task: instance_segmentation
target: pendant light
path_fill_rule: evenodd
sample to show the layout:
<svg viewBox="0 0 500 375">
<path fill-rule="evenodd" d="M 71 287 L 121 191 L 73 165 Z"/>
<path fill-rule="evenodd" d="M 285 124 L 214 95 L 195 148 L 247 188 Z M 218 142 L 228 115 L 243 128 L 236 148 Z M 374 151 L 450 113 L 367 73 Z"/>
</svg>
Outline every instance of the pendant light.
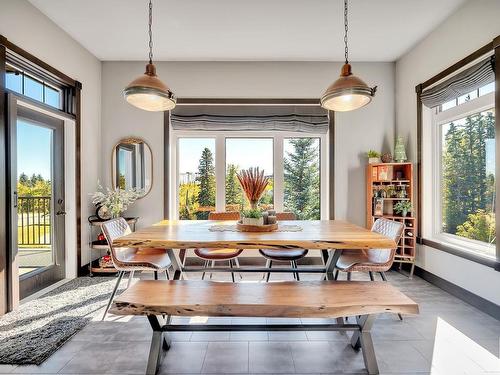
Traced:
<svg viewBox="0 0 500 375">
<path fill-rule="evenodd" d="M 146 66 L 146 70 L 144 74 L 131 82 L 124 90 L 124 96 L 127 102 L 141 109 L 148 111 L 167 111 L 173 109 L 176 104 L 176 99 L 172 91 L 156 76 L 156 68 L 153 63 L 152 42 L 152 0 L 149 0 L 149 21 L 148 25 L 149 35 L 149 62 Z"/>
<path fill-rule="evenodd" d="M 345 52 L 345 63 L 342 67 L 340 77 L 330 85 L 321 98 L 320 101 L 322 107 L 328 110 L 337 111 L 349 111 L 357 109 L 367 105 L 375 94 L 377 87 L 370 88 L 365 82 L 358 77 L 352 74 L 352 70 L 348 60 L 348 0 L 344 0 L 344 20 L 345 32 L 344 36 Z"/>
</svg>

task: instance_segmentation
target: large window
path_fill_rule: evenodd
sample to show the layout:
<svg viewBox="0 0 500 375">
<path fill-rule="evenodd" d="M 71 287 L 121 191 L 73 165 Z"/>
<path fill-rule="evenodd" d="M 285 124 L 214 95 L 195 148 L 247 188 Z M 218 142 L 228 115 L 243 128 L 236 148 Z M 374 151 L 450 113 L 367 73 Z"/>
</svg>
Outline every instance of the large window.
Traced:
<svg viewBox="0 0 500 375">
<path fill-rule="evenodd" d="M 288 138 L 284 140 L 284 207 L 286 211 L 294 212 L 299 219 L 320 219 L 320 138 Z"/>
<path fill-rule="evenodd" d="M 215 168 L 215 139 L 211 138 L 179 138 L 178 143 L 178 214 L 179 219 L 186 220 L 207 219 L 209 211 L 215 211 L 216 193 Z"/>
<path fill-rule="evenodd" d="M 253 167 L 258 167 L 270 181 L 261 200 L 260 205 L 263 209 L 273 209 L 273 138 L 226 138 L 226 166 L 225 189 L 225 203 L 226 211 L 239 211 L 250 208 L 250 204 L 243 193 L 236 174 L 242 169 L 247 169 Z"/>
<path fill-rule="evenodd" d="M 33 76 L 12 65 L 8 65 L 6 75 L 6 88 L 10 90 L 23 95 L 32 99 L 56 108 L 58 109 L 62 109 L 62 91 L 49 83 Z"/>
<path fill-rule="evenodd" d="M 490 84 L 472 93 L 465 98 L 461 97 L 442 106 L 434 113 L 435 157 L 434 179 L 435 183 L 435 234 L 440 240 L 483 256 L 494 257 L 496 252 L 495 247 L 496 238 L 495 223 L 495 116 L 493 91 L 494 87 Z"/>
<path fill-rule="evenodd" d="M 171 216 L 183 219 L 205 219 L 210 211 L 240 211 L 250 206 L 242 191 L 236 175 L 241 170 L 257 166 L 269 178 L 270 182 L 259 204 L 262 209 L 274 209 L 279 212 L 289 211 L 295 213 L 298 219 L 318 220 L 327 217 L 327 172 L 325 144 L 327 140 L 325 135 L 306 136 L 302 133 L 239 132 L 207 131 L 173 131 L 172 147 L 177 150 L 173 154 L 176 159 L 172 161 L 176 169 L 173 197 L 177 200 L 172 207 Z"/>
</svg>

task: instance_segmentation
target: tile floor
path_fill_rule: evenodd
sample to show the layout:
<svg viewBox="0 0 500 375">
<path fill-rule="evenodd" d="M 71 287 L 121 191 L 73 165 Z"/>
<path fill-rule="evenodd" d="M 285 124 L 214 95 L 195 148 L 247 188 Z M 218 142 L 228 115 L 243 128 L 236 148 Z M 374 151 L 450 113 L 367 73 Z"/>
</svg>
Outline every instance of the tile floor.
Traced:
<svg viewBox="0 0 500 375">
<path fill-rule="evenodd" d="M 427 374 L 444 375 L 467 374 L 478 375 L 483 374 L 500 375 L 499 343 L 500 339 L 500 322 L 417 277 L 411 280 L 395 271 L 388 274 L 389 280 L 420 304 L 420 315 L 413 317 L 407 316 L 400 322 L 395 315 L 384 314 L 376 322 L 372 331 L 379 367 L 381 374 Z M 198 332 L 194 333 L 177 333 L 171 336 L 173 343 L 162 363 L 160 374 L 346 374 L 366 374 L 361 354 L 354 352 L 349 345 L 348 337 L 335 332 L 248 332 L 234 333 L 224 332 L 208 333 Z M 100 313 L 94 321 L 77 334 L 41 366 L 0 366 L 0 373 L 26 374 L 30 373 L 65 374 L 144 374 L 151 332 L 146 319 L 142 317 L 125 318 L 109 315 L 105 322 L 100 322 Z M 196 322 L 204 321 L 208 324 L 221 323 L 265 323 L 265 318 L 200 318 Z M 303 274 L 303 279 L 316 279 L 320 276 Z M 267 319 L 268 323 L 282 323 L 284 319 Z M 260 275 L 244 276 L 244 280 L 256 279 Z M 190 319 L 176 318 L 184 323 Z M 302 319 L 305 324 L 313 319 Z M 230 279 L 228 275 L 215 276 Z M 286 278 L 280 275 L 270 279 Z"/>
</svg>

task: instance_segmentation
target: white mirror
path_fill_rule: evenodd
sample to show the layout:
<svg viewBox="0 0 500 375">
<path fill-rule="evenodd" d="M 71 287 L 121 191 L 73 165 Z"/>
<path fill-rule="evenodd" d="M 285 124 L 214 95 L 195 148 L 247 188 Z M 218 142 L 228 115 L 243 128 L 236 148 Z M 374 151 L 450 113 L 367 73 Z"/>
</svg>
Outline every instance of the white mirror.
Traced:
<svg viewBox="0 0 500 375">
<path fill-rule="evenodd" d="M 114 148 L 112 155 L 112 179 L 114 188 L 129 189 L 136 189 L 142 191 L 141 198 L 147 195 L 151 189 L 152 185 L 152 152 L 148 144 L 141 139 L 137 138 L 122 139 Z"/>
</svg>

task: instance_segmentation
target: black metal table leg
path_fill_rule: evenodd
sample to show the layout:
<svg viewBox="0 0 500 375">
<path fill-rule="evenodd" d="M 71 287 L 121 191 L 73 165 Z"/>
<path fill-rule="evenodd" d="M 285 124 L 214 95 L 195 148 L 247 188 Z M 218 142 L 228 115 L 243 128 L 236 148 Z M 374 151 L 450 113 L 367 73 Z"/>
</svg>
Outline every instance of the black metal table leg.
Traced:
<svg viewBox="0 0 500 375">
<path fill-rule="evenodd" d="M 357 350 L 361 349 L 366 369 L 367 369 L 369 374 L 379 374 L 378 367 L 371 335 L 371 329 L 376 318 L 376 315 L 368 315 L 360 316 L 356 317 L 358 325 L 360 326 L 360 331 L 355 331 L 352 336 L 351 343 L 352 347 Z"/>
<path fill-rule="evenodd" d="M 173 249 L 167 249 L 167 253 L 169 257 L 172 264 L 173 274 L 172 280 L 180 280 L 182 272 L 181 273 L 182 269 L 180 264 L 178 261 Z"/>
</svg>

